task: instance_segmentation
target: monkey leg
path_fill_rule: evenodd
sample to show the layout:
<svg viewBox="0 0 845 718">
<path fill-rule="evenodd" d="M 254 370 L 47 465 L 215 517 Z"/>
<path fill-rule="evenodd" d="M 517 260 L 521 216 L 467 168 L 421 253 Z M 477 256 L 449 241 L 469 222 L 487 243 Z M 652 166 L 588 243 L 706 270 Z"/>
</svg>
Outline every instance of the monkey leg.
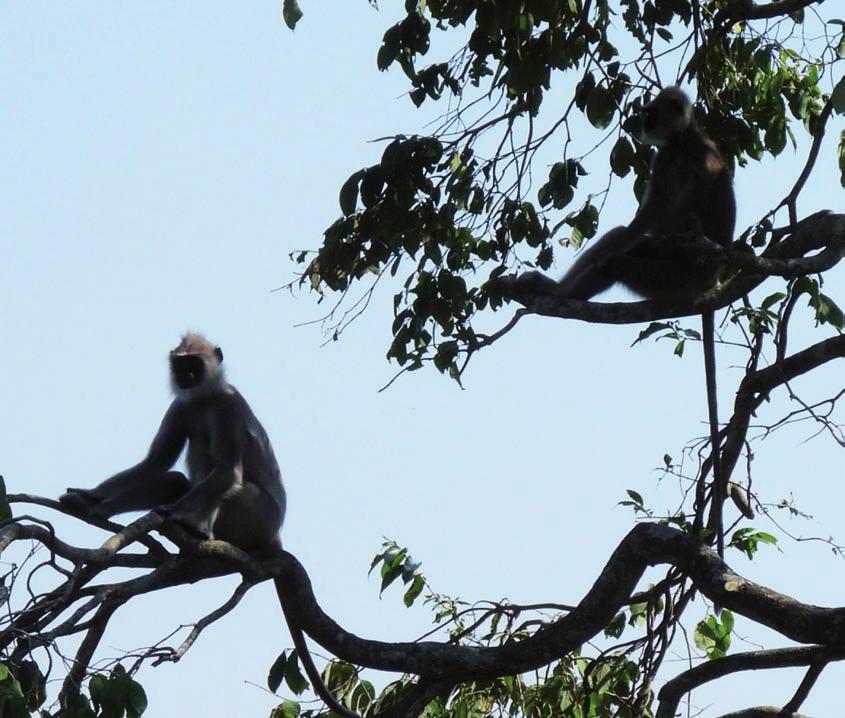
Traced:
<svg viewBox="0 0 845 718">
<path fill-rule="evenodd" d="M 193 483 L 189 491 L 179 499 L 168 513 L 171 519 L 178 523 L 195 536 L 202 539 L 209 539 L 213 537 L 213 528 L 222 504 L 225 500 L 234 496 L 243 490 L 242 468 L 213 469 L 205 478 Z M 246 516 L 245 520 L 250 521 L 251 517 Z"/>
<path fill-rule="evenodd" d="M 255 484 L 250 482 L 244 482 L 241 490 L 225 500 L 222 504 L 213 527 L 214 538 L 226 541 L 242 549 L 247 550 L 275 545 L 280 545 L 278 534 L 282 523 L 283 515 L 275 500 Z"/>
<path fill-rule="evenodd" d="M 68 487 L 65 493 L 59 499 L 60 503 L 67 509 L 73 513 L 82 516 L 87 516 L 91 514 L 94 508 L 101 501 L 94 495 L 91 490 L 85 489 Z"/>
<path fill-rule="evenodd" d="M 154 509 L 162 505 L 174 503 L 188 492 L 191 483 L 180 471 L 170 471 L 163 474 L 141 480 L 136 476 L 129 476 L 110 479 L 94 489 L 81 489 L 69 488 L 59 501 L 80 513 L 106 518 L 129 511 Z"/>
<path fill-rule="evenodd" d="M 607 276 L 631 289 L 645 298 L 669 301 L 688 298 L 703 293 L 715 283 L 717 266 L 691 251 L 690 243 L 674 237 L 659 236 L 645 238 L 627 254 L 616 256 L 607 260 L 602 269 Z"/>
<path fill-rule="evenodd" d="M 560 281 L 560 294 L 565 298 L 587 300 L 611 287 L 618 280 L 604 269 L 607 262 L 629 250 L 632 240 L 631 236 L 626 227 L 620 226 L 608 231 L 591 246 L 578 255 L 575 262 Z"/>
</svg>

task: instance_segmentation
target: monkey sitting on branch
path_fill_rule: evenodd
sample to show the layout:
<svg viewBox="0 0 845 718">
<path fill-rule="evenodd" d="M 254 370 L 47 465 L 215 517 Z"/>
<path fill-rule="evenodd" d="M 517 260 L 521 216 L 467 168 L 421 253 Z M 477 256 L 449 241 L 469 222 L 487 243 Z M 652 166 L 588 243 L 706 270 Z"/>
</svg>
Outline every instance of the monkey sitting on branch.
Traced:
<svg viewBox="0 0 845 718">
<path fill-rule="evenodd" d="M 115 475 L 91 489 L 69 488 L 59 500 L 78 514 L 106 518 L 129 511 L 157 509 L 197 538 L 224 540 L 246 551 L 264 548 L 282 548 L 279 533 L 286 513 L 286 496 L 278 464 L 266 432 L 240 393 L 226 381 L 222 366 L 223 352 L 198 333 L 187 333 L 169 356 L 172 389 L 175 396 L 163 419 L 144 460 Z M 306 645 L 302 630 L 287 620 L 298 655 L 317 694 L 336 713 L 347 718 L 358 718 L 357 714 L 340 705 L 324 685 Z M 187 476 L 171 469 L 187 443 Z M 281 600 L 284 588 L 276 579 L 276 589 Z"/>
<path fill-rule="evenodd" d="M 529 272 L 503 284 L 503 293 L 513 297 L 548 295 L 561 299 L 588 300 L 619 282 L 646 299 L 667 302 L 694 299 L 715 285 L 718 278 L 718 262 L 694 249 L 689 237 L 699 235 L 725 248 L 732 242 L 736 217 L 736 206 L 731 173 L 715 144 L 696 125 L 690 100 L 678 86 L 663 89 L 642 111 L 642 141 L 657 146 L 644 196 L 633 220 L 627 225 L 611 229 L 580 255 L 558 283 L 538 272 Z M 709 309 L 702 314 L 702 338 L 704 349 L 712 457 L 718 555 L 723 556 L 723 531 L 721 523 L 721 507 L 726 489 L 721 471 L 715 368 L 714 311 Z"/>
</svg>

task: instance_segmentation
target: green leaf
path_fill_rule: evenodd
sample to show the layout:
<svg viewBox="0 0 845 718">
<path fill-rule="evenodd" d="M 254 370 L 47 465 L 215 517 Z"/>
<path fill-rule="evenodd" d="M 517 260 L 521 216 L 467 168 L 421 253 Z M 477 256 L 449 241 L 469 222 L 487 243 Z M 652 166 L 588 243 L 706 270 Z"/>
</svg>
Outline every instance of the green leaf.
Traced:
<svg viewBox="0 0 845 718">
<path fill-rule="evenodd" d="M 124 699 L 124 686 L 118 681 L 113 678 L 109 678 L 105 683 L 101 692 L 100 697 L 101 710 L 102 718 L 122 718 L 124 715 L 125 700 Z"/>
<path fill-rule="evenodd" d="M 834 110 L 839 114 L 845 114 L 845 76 L 843 76 L 837 83 L 831 95 L 831 102 Z"/>
<path fill-rule="evenodd" d="M 301 672 L 299 666 L 299 659 L 296 651 L 292 651 L 288 659 L 285 669 L 284 675 L 286 684 L 296 695 L 300 695 L 307 689 L 309 684 Z"/>
<path fill-rule="evenodd" d="M 425 582 L 422 576 L 418 574 L 413 578 L 412 585 L 408 588 L 403 597 L 403 601 L 406 606 L 410 607 L 423 590 Z"/>
<path fill-rule="evenodd" d="M 102 701 L 101 700 L 102 695 L 107 682 L 106 676 L 102 674 L 96 674 L 90 678 L 88 685 L 88 690 L 92 700 L 95 709 L 99 710 Z"/>
<path fill-rule="evenodd" d="M 821 324 L 828 323 L 840 330 L 842 330 L 845 323 L 842 310 L 838 306 L 829 296 L 819 292 L 816 298 L 809 303 L 816 309 L 816 319 Z"/>
<path fill-rule="evenodd" d="M 283 18 L 285 23 L 290 30 L 294 30 L 299 20 L 303 17 L 303 13 L 297 1 L 298 0 L 283 0 Z"/>
<path fill-rule="evenodd" d="M 269 718 L 296 718 L 300 715 L 301 708 L 298 702 L 286 699 L 272 710 Z"/>
<path fill-rule="evenodd" d="M 590 94 L 587 100 L 586 111 L 587 117 L 591 124 L 598 129 L 604 129 L 609 126 L 615 116 L 616 106 L 613 96 L 605 87 L 597 86 Z"/>
<path fill-rule="evenodd" d="M 663 322 L 653 322 L 648 325 L 648 327 L 640 332 L 636 340 L 631 344 L 633 346 L 658 332 L 671 329 L 673 325 Z"/>
<path fill-rule="evenodd" d="M 91 707 L 89 700 L 84 695 L 76 694 L 68 698 L 66 707 L 63 713 L 68 718 L 97 718 L 95 711 Z"/>
<path fill-rule="evenodd" d="M 720 621 L 716 616 L 708 616 L 705 620 L 698 623 L 694 633 L 694 643 L 700 650 L 704 652 L 709 660 L 721 658 L 726 655 L 731 643 L 730 633 L 734 625 L 734 617 L 730 611 L 724 610 Z"/>
<path fill-rule="evenodd" d="M 636 153 L 630 141 L 624 136 L 620 136 L 611 151 L 610 156 L 610 163 L 612 171 L 619 177 L 624 177 L 629 173 L 635 162 L 636 158 Z"/>
<path fill-rule="evenodd" d="M 148 704 L 147 696 L 142 686 L 134 680 L 130 679 L 126 695 L 126 710 L 128 718 L 138 718 L 146 711 Z"/>
<path fill-rule="evenodd" d="M 631 499 L 639 505 L 643 505 L 644 502 L 642 497 L 638 492 L 629 489 L 625 491 Z"/>
<path fill-rule="evenodd" d="M 770 295 L 764 299 L 761 305 L 761 309 L 768 309 L 785 298 L 786 294 L 782 292 L 777 292 Z"/>
<path fill-rule="evenodd" d="M 604 631 L 605 636 L 615 638 L 619 638 L 622 634 L 624 630 L 626 617 L 624 611 L 620 611 L 614 618 L 605 628 Z"/>
<path fill-rule="evenodd" d="M 359 184 L 366 171 L 360 170 L 351 175 L 343 184 L 339 192 L 339 202 L 341 210 L 347 216 L 352 214 L 356 211 Z"/>
<path fill-rule="evenodd" d="M 287 652 L 283 651 L 275 660 L 268 673 L 267 680 L 267 684 L 268 688 L 272 693 L 276 693 L 284 678 L 287 661 Z"/>
</svg>

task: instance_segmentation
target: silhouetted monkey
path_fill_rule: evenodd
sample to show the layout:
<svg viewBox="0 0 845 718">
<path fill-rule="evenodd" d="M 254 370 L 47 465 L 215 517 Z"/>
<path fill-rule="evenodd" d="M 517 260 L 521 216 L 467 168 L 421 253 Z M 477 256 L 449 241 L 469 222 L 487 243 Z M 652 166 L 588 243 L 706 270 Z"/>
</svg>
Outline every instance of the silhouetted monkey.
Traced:
<svg viewBox="0 0 845 718">
<path fill-rule="evenodd" d="M 128 511 L 158 509 L 198 538 L 223 540 L 245 550 L 282 546 L 279 534 L 286 513 L 286 496 L 277 462 L 267 434 L 240 393 L 225 380 L 222 368 L 223 352 L 199 334 L 188 333 L 169 355 L 171 380 L 175 397 L 163 419 L 146 457 L 139 463 L 107 479 L 92 489 L 69 488 L 59 500 L 79 513 L 105 518 Z M 347 718 L 359 718 L 355 713 L 342 706 L 326 688 L 308 650 L 302 630 L 288 621 L 294 645 L 315 691 L 331 710 Z M 171 469 L 187 443 L 188 476 Z M 283 587 L 276 578 L 276 589 L 281 601 Z"/>
</svg>

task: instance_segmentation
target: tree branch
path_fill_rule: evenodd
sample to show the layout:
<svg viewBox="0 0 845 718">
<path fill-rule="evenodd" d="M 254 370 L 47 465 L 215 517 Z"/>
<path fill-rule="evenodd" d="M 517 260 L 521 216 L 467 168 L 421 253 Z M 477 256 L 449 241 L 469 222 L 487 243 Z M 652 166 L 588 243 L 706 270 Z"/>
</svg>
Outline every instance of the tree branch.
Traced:
<svg viewBox="0 0 845 718">
<path fill-rule="evenodd" d="M 728 10 L 729 16 L 733 21 L 768 19 L 786 15 L 800 10 L 815 4 L 819 4 L 825 0 L 777 0 L 760 6 L 752 0 L 740 0 L 731 4 Z"/>
<path fill-rule="evenodd" d="M 344 630 L 321 610 L 313 594 L 307 574 L 293 556 L 285 552 L 265 564 L 267 571 L 283 580 L 285 587 L 285 609 L 316 642 L 342 659 L 376 669 L 412 673 L 427 677 L 488 678 L 524 672 L 543 666 L 581 645 L 602 630 L 628 598 L 647 567 L 663 563 L 675 565 L 691 577 L 699 591 L 719 605 L 767 626 L 793 640 L 804 643 L 837 644 L 845 640 L 845 608 L 823 608 L 805 604 L 747 580 L 735 573 L 712 551 L 689 535 L 667 526 L 643 523 L 632 529 L 615 550 L 598 579 L 574 611 L 521 641 L 494 647 L 454 646 L 433 642 L 407 643 L 388 643 L 360 638 Z"/>
<path fill-rule="evenodd" d="M 704 663 L 688 670 L 667 682 L 660 690 L 658 696 L 660 702 L 655 718 L 674 718 L 682 696 L 706 683 L 740 671 L 768 669 L 811 665 L 821 662 L 845 659 L 845 647 L 810 646 L 808 647 L 788 648 L 740 653 Z M 800 706 L 796 705 L 785 715 L 791 715 Z"/>
<path fill-rule="evenodd" d="M 320 609 L 306 572 L 294 556 L 282 550 L 268 550 L 249 555 L 222 541 L 186 541 L 179 556 L 165 558 L 152 572 L 120 583 L 85 588 L 84 594 L 92 598 L 52 631 L 44 630 L 49 622 L 58 618 L 84 593 L 56 594 L 51 602 L 28 609 L 38 614 L 28 622 L 39 627 L 39 634 L 23 633 L 13 624 L 0 633 L 0 640 L 19 643 L 18 651 L 26 653 L 33 642 L 48 643 L 65 634 L 87 631 L 62 691 L 64 697 L 78 688 L 112 613 L 135 595 L 234 572 L 242 574 L 245 585 L 220 610 L 232 608 L 248 585 L 272 578 L 281 579 L 283 612 L 316 642 L 342 659 L 368 668 L 419 675 L 418 683 L 400 704 L 387 709 L 389 716 L 417 716 L 421 708 L 436 695 L 447 695 L 458 682 L 523 673 L 549 664 L 584 644 L 600 632 L 629 600 L 647 567 L 669 563 L 690 578 L 697 589 L 715 603 L 770 628 L 795 641 L 817 645 L 809 649 L 794 649 L 787 659 L 771 652 L 761 657 L 733 657 L 695 668 L 675 684 L 681 694 L 697 680 L 709 680 L 707 671 L 742 670 L 753 661 L 798 661 L 798 665 L 839 658 L 845 638 L 845 607 L 827 608 L 808 605 L 739 576 L 716 554 L 690 534 L 665 525 L 642 523 L 632 529 L 616 548 L 593 586 L 571 612 L 526 638 L 496 646 L 457 645 L 432 641 L 391 643 L 362 638 L 346 631 Z M 104 546 L 125 543 L 143 528 L 160 524 L 160 515 L 150 514 L 129 525 Z M 50 531 L 33 536 L 51 540 Z M 93 619 L 82 621 L 93 610 Z"/>
</svg>

